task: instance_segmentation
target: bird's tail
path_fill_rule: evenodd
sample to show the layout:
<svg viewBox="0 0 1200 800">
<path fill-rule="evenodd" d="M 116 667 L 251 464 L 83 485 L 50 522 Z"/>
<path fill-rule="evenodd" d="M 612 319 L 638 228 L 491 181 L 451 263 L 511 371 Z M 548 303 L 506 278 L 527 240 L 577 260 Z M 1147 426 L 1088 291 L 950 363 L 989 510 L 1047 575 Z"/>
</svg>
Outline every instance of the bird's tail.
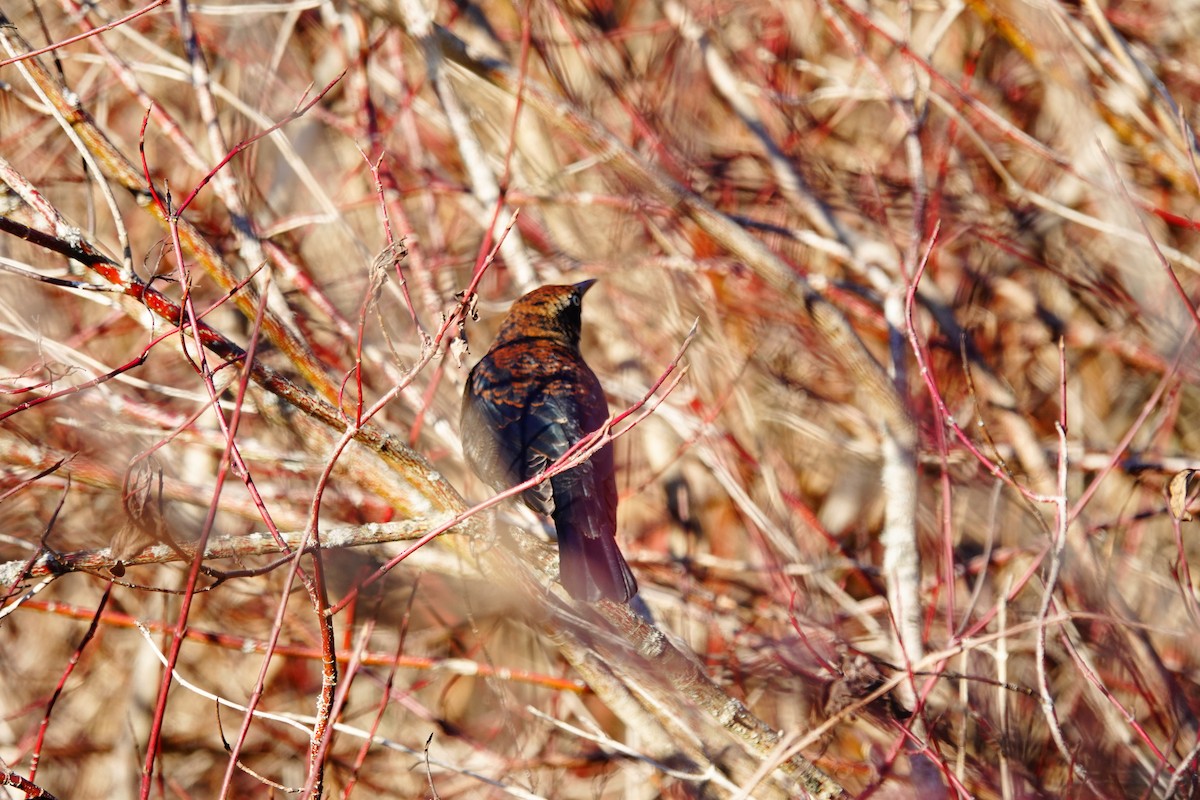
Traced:
<svg viewBox="0 0 1200 800">
<path fill-rule="evenodd" d="M 572 505 L 559 503 L 556 496 L 556 508 L 553 515 L 559 547 L 560 581 L 572 597 L 583 602 L 594 602 L 602 598 L 626 603 L 637 591 L 637 583 L 617 544 L 614 533 L 597 524 L 588 514 L 579 514 L 579 508 Z"/>
</svg>

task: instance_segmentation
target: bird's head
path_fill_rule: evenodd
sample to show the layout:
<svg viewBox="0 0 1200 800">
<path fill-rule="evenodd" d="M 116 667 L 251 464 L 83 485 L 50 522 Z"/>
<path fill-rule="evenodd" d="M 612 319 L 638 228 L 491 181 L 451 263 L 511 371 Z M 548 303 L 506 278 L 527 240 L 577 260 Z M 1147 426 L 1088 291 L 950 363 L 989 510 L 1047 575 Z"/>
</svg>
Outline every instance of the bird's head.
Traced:
<svg viewBox="0 0 1200 800">
<path fill-rule="evenodd" d="M 497 341 L 519 338 L 563 338 L 573 345 L 578 345 L 581 333 L 581 307 L 583 295 L 595 283 L 594 279 L 571 285 L 550 285 L 539 287 L 515 301 L 501 327 Z"/>
</svg>

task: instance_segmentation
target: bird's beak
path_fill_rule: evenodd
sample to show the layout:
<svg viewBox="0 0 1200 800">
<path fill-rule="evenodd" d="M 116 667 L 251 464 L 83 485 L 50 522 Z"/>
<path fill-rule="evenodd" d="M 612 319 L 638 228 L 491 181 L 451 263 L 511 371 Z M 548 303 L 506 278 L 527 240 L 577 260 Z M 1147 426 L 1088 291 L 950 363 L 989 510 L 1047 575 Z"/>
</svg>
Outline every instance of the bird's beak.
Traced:
<svg viewBox="0 0 1200 800">
<path fill-rule="evenodd" d="M 574 284 L 574 287 L 581 297 L 587 292 L 596 281 L 596 279 L 590 279 Z"/>
</svg>

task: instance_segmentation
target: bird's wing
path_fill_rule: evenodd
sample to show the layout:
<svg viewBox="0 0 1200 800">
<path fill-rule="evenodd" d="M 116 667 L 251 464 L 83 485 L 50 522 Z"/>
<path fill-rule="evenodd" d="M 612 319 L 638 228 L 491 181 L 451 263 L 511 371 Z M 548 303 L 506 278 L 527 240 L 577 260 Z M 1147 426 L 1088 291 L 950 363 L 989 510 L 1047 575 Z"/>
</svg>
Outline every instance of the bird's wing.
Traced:
<svg viewBox="0 0 1200 800">
<path fill-rule="evenodd" d="M 501 438 L 518 444 L 507 454 L 522 481 L 537 475 L 559 460 L 584 433 L 580 429 L 573 399 L 568 392 L 555 392 L 553 376 L 547 376 L 551 385 L 537 387 L 518 415 L 508 421 Z M 542 514 L 553 515 L 555 508 L 555 488 L 564 476 L 583 470 L 590 470 L 590 464 L 585 464 L 526 491 L 522 497 L 530 507 Z"/>
<path fill-rule="evenodd" d="M 495 349 L 473 369 L 469 376 L 462 409 L 463 447 L 467 459 L 477 474 L 498 491 L 514 486 L 542 471 L 567 448 L 554 425 L 547 425 L 547 413 L 562 417 L 559 409 L 550 410 L 539 398 L 543 392 L 543 378 L 520 365 L 518 360 L 533 358 L 529 349 L 514 346 Z M 521 498 L 534 510 L 546 516 L 554 512 L 550 483 L 544 483 L 523 493 Z"/>
</svg>

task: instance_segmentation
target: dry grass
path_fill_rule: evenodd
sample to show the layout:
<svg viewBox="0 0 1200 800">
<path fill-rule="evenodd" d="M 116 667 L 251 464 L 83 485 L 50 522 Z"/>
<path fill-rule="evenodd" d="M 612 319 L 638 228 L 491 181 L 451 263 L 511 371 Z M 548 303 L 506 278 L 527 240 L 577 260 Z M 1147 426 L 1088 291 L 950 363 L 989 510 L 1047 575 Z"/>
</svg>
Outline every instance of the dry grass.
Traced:
<svg viewBox="0 0 1200 800">
<path fill-rule="evenodd" d="M 851 797 L 1197 797 L 1200 741 L 1200 539 L 1167 510 L 1166 485 L 1200 447 L 1194 300 L 1197 296 L 1195 99 L 1200 93 L 1200 5 L 1187 1 L 893 3 L 819 2 L 439 4 L 429 21 L 417 2 L 290 3 L 169 5 L 0 69 L 0 576 L 0 767 L 59 797 L 277 797 L 288 787 L 344 797 L 788 797 L 806 757 Z M 619 410 L 634 404 L 667 369 L 696 318 L 685 378 L 620 439 L 622 540 L 658 624 L 678 649 L 651 654 L 654 634 L 618 608 L 568 611 L 550 584 L 538 521 L 511 507 L 471 518 L 381 575 L 379 565 L 486 494 L 464 468 L 456 432 L 461 383 L 509 301 L 534 284 L 601 278 L 586 302 L 584 350 Z M 124 1 L 77 7 L 6 2 L 8 49 L 55 44 L 146 7 Z M 377 543 L 282 559 L 268 531 L 298 544 L 317 519 L 328 543 Z M 189 572 L 197 539 L 232 551 Z M 455 299 L 478 284 L 478 323 Z M 165 699 L 162 657 L 173 657 L 177 677 Z M 713 684 L 684 679 L 697 663 Z"/>
</svg>

